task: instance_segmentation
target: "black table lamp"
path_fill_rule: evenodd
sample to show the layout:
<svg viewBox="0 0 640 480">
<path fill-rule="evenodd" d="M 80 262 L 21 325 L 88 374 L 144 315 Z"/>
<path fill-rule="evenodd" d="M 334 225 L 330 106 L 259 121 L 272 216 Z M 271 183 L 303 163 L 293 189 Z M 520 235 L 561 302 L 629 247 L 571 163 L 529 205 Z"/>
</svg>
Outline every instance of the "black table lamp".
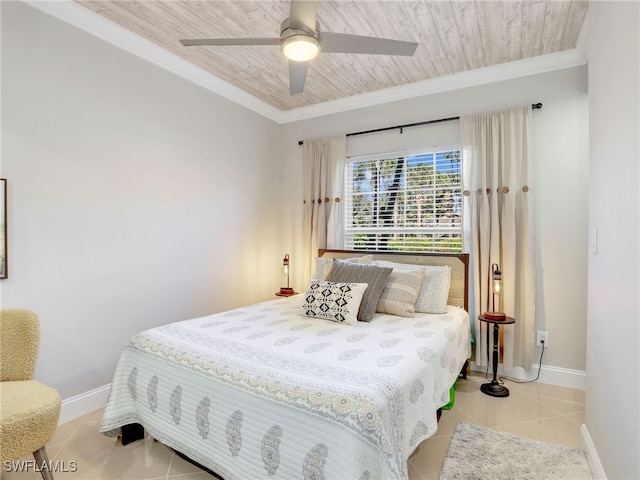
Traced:
<svg viewBox="0 0 640 480">
<path fill-rule="evenodd" d="M 491 267 L 492 283 L 492 310 L 484 313 L 485 318 L 493 320 L 504 320 L 506 317 L 505 313 L 500 311 L 496 311 L 496 295 L 498 295 L 498 308 L 500 308 L 500 302 L 499 297 L 502 293 L 502 274 L 497 263 L 493 263 Z"/>
</svg>

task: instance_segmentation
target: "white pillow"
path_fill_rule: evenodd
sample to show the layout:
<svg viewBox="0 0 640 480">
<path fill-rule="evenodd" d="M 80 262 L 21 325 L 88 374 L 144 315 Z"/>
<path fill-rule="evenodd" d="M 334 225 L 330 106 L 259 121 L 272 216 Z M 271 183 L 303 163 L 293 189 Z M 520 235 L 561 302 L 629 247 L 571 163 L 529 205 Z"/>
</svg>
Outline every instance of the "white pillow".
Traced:
<svg viewBox="0 0 640 480">
<path fill-rule="evenodd" d="M 423 280 L 420 292 L 415 305 L 415 309 L 417 312 L 437 314 L 443 314 L 447 312 L 447 306 L 450 286 L 451 270 L 450 266 L 426 266 L 426 271 Z"/>
<path fill-rule="evenodd" d="M 321 280 L 325 280 L 333 264 L 333 258 L 329 258 L 317 257 L 315 263 L 316 267 L 312 278 Z M 373 258 L 373 255 L 364 255 L 366 256 L 351 258 L 342 261 L 353 263 L 364 264 L 370 264 Z"/>
<path fill-rule="evenodd" d="M 378 266 L 391 267 L 395 269 L 408 270 L 414 269 L 417 267 L 423 268 L 425 272 L 415 305 L 415 312 L 435 314 L 443 314 L 447 312 L 447 305 L 449 293 L 451 270 L 450 266 L 423 266 L 412 264 L 403 264 L 386 261 L 373 261 L 372 264 Z"/>
<path fill-rule="evenodd" d="M 312 279 L 306 292 L 302 306 L 302 312 L 305 316 L 325 319 L 348 325 L 353 325 L 357 324 L 357 317 L 361 301 L 368 284 L 366 283 L 352 283 L 330 282 L 316 279 Z"/>
<path fill-rule="evenodd" d="M 418 266 L 411 269 L 403 269 L 394 268 L 388 278 L 384 289 L 377 303 L 376 310 L 377 312 L 390 314 L 405 317 L 413 317 L 415 310 L 415 304 L 422 285 L 425 269 Z"/>
</svg>

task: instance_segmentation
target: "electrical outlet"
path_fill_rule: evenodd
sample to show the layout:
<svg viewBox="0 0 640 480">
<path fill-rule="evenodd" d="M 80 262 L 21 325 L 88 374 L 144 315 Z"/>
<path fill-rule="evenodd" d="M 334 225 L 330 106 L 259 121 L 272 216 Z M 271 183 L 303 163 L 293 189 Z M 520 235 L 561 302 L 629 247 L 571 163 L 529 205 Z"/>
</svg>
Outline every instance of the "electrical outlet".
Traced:
<svg viewBox="0 0 640 480">
<path fill-rule="evenodd" d="M 542 341 L 544 341 L 544 348 L 548 348 L 549 346 L 548 332 L 546 331 L 537 331 L 536 344 L 536 346 L 542 346 Z"/>
</svg>

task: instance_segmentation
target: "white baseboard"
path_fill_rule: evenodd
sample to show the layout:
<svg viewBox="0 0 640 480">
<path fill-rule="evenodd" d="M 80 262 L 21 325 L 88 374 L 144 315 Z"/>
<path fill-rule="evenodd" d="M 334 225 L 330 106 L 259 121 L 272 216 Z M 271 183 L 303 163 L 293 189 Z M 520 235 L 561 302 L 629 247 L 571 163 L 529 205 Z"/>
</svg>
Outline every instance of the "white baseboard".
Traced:
<svg viewBox="0 0 640 480">
<path fill-rule="evenodd" d="M 62 401 L 61 411 L 58 423 L 59 425 L 83 416 L 105 406 L 111 386 L 111 383 L 103 386 L 75 396 Z"/>
<path fill-rule="evenodd" d="M 596 450 L 587 428 L 585 424 L 583 424 L 580 431 L 581 435 L 581 445 L 586 457 L 594 479 L 597 480 L 607 480 L 606 474 L 600 461 Z"/>
<path fill-rule="evenodd" d="M 540 369 L 540 375 L 538 381 L 542 383 L 550 384 L 572 388 L 582 390 L 586 390 L 586 372 L 582 371 L 543 365 Z M 513 371 L 508 372 L 504 371 L 502 365 L 499 365 L 498 374 L 504 376 L 526 381 L 535 379 L 538 373 L 539 368 L 539 364 L 534 364 L 529 372 L 520 367 L 516 367 Z M 487 367 L 475 365 L 475 362 L 471 362 L 471 370 L 484 373 Z M 492 371 L 489 367 L 489 374 L 491 377 Z"/>
</svg>

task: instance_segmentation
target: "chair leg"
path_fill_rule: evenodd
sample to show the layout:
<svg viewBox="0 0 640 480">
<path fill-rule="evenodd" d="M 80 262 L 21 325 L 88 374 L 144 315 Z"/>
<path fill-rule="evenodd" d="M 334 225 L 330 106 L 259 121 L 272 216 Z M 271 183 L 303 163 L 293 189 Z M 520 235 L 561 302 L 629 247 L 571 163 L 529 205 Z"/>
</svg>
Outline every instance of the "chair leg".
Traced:
<svg viewBox="0 0 640 480">
<path fill-rule="evenodd" d="M 42 476 L 43 480 L 53 480 L 53 476 L 50 470 L 50 465 L 46 451 L 45 446 L 44 446 L 39 449 L 33 453 L 34 457 Z"/>
</svg>

